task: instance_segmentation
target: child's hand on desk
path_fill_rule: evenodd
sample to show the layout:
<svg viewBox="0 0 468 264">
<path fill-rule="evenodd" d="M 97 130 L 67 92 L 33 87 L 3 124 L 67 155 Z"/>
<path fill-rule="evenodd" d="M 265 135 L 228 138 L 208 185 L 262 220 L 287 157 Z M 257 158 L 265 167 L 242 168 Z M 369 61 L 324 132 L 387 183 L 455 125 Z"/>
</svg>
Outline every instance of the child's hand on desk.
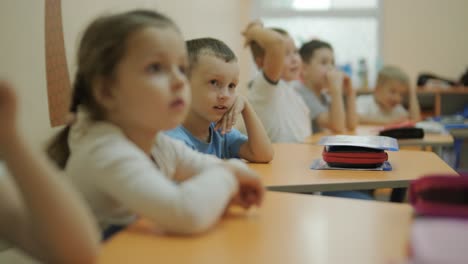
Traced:
<svg viewBox="0 0 468 264">
<path fill-rule="evenodd" d="M 227 166 L 233 173 L 236 177 L 239 186 L 238 191 L 231 199 L 230 205 L 237 205 L 247 209 L 254 205 L 260 206 L 262 202 L 264 194 L 264 188 L 260 180 L 260 177 L 253 171 L 247 168 L 230 164 L 227 161 Z"/>
<path fill-rule="evenodd" d="M 248 177 L 240 176 L 236 175 L 238 180 L 239 185 L 239 189 L 237 194 L 231 199 L 230 205 L 236 205 L 240 206 L 245 209 L 249 209 L 251 207 L 255 205 L 259 207 L 263 199 L 264 189 L 261 183 L 258 179 L 254 180 Z"/>
<path fill-rule="evenodd" d="M 12 86 L 4 81 L 0 80 L 0 120 L 1 124 L 0 135 L 0 145 L 2 145 L 6 142 L 10 140 L 11 136 L 16 135 L 16 124 L 17 104 L 17 100 L 15 92 Z"/>
<path fill-rule="evenodd" d="M 246 101 L 246 100 L 242 95 L 238 95 L 235 100 L 232 106 L 223 116 L 217 123 L 215 127 L 215 130 L 221 129 L 221 133 L 224 135 L 230 131 L 237 121 L 237 117 L 241 114 L 245 107 Z"/>
</svg>

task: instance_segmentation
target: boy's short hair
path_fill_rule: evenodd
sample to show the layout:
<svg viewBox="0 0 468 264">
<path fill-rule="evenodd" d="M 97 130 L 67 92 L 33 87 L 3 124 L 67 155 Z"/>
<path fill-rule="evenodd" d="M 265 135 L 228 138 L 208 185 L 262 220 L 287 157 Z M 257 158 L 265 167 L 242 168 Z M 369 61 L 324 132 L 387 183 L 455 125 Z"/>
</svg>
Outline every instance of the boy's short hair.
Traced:
<svg viewBox="0 0 468 264">
<path fill-rule="evenodd" d="M 333 51 L 332 45 L 327 42 L 315 39 L 310 41 L 303 44 L 299 50 L 299 53 L 303 62 L 307 64 L 313 56 L 315 51 L 322 48 L 327 48 Z"/>
<path fill-rule="evenodd" d="M 410 83 L 408 75 L 402 70 L 398 67 L 394 66 L 385 66 L 379 71 L 377 79 L 377 87 L 384 85 L 387 82 L 393 80 L 399 81 L 405 85 L 410 85 Z"/>
<path fill-rule="evenodd" d="M 249 43 L 250 48 L 254 61 L 258 58 L 264 57 L 265 53 L 264 49 L 256 42 L 255 41 L 251 41 L 253 42 Z M 268 28 L 284 36 L 289 36 L 289 34 L 286 30 L 279 28 Z"/>
<path fill-rule="evenodd" d="M 223 42 L 217 39 L 211 38 L 200 38 L 196 39 L 193 39 L 186 42 L 188 52 L 189 64 L 189 68 L 188 73 L 190 74 L 191 70 L 195 67 L 199 56 L 203 54 L 207 55 L 211 55 L 223 60 L 226 62 L 229 62 L 237 60 L 235 53 Z"/>
</svg>

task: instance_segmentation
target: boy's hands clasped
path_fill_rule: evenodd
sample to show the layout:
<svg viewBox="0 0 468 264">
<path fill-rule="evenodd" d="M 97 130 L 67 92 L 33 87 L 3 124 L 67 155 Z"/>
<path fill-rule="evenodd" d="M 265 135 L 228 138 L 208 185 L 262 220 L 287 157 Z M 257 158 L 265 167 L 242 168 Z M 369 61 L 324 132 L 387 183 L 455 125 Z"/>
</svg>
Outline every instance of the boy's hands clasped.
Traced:
<svg viewBox="0 0 468 264">
<path fill-rule="evenodd" d="M 340 93 L 346 95 L 350 95 L 354 93 L 354 89 L 352 87 L 350 78 L 343 72 L 335 68 L 332 69 L 326 72 L 325 77 L 326 80 L 331 93 Z"/>
</svg>

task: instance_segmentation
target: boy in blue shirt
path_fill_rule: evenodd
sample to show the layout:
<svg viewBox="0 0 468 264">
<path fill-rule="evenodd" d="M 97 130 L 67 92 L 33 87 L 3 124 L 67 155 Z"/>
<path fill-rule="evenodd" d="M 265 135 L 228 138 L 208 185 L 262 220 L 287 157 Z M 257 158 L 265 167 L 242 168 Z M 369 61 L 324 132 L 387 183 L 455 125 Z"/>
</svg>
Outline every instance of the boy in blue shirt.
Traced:
<svg viewBox="0 0 468 264">
<path fill-rule="evenodd" d="M 189 68 L 187 74 L 192 90 L 192 102 L 190 111 L 186 119 L 181 126 L 166 133 L 170 136 L 183 141 L 190 147 L 206 154 L 213 154 L 222 159 L 241 158 L 253 162 L 270 162 L 273 157 L 273 149 L 270 141 L 261 122 L 258 118 L 249 102 L 242 96 L 236 93 L 239 76 L 239 68 L 236 56 L 226 44 L 219 40 L 211 38 L 202 38 L 186 41 L 189 55 Z M 233 128 L 239 114 L 243 117 L 248 137 Z"/>
</svg>

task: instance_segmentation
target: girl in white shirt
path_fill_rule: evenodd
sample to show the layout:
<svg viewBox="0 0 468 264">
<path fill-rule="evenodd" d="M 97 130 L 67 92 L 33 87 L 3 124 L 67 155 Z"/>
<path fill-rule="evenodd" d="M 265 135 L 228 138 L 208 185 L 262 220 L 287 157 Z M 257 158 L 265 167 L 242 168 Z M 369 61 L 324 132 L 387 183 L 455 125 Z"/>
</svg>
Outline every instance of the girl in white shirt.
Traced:
<svg viewBox="0 0 468 264">
<path fill-rule="evenodd" d="M 0 238 L 36 259 L 45 263 L 93 263 L 99 249 L 99 241 L 98 230 L 91 213 L 77 194 L 64 180 L 43 155 L 38 153 L 29 146 L 23 136 L 17 128 L 17 107 L 16 97 L 13 87 L 0 80 L 0 153 L 5 163 L 5 167 L 0 163 Z"/>
<path fill-rule="evenodd" d="M 259 178 L 240 161 L 223 161 L 210 156 L 200 154 L 159 132 L 172 129 L 181 124 L 189 108 L 190 92 L 185 74 L 187 63 L 187 53 L 185 43 L 178 29 L 170 19 L 153 11 L 137 10 L 99 18 L 89 25 L 82 38 L 78 53 L 78 65 L 72 98 L 71 111 L 76 113 L 76 121 L 56 137 L 48 149 L 49 155 L 65 170 L 67 175 L 88 201 L 106 237 L 130 223 L 139 215 L 152 219 L 161 230 L 176 233 L 195 233 L 204 231 L 216 222 L 230 204 L 236 204 L 248 208 L 253 205 L 259 205 L 262 199 L 263 191 Z"/>
</svg>

